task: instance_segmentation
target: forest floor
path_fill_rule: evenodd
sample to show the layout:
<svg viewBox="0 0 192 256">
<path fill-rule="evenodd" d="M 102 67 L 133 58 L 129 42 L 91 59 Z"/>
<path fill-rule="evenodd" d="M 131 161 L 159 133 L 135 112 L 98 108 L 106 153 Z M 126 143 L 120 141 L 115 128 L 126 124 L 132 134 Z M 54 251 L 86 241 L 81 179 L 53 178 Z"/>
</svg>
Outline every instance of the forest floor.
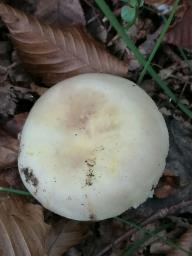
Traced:
<svg viewBox="0 0 192 256">
<path fill-rule="evenodd" d="M 38 55 L 32 65 L 28 67 L 30 56 L 23 58 L 24 46 L 18 43 L 27 40 L 32 44 L 39 37 L 35 33 L 36 28 L 30 17 L 28 26 L 24 16 L 18 14 L 20 21 L 19 27 L 11 22 L 14 15 L 8 8 L 5 13 L 4 4 L 0 4 L 0 70 L 0 216 L 0 255 L 45 255 L 88 256 L 169 255 L 192 255 L 192 108 L 192 8 L 190 0 L 184 0 L 177 3 L 170 0 L 149 0 L 142 2 L 130 1 L 124 0 L 120 1 L 112 0 L 105 1 L 112 12 L 113 16 L 107 15 L 102 7 L 104 1 L 70 0 L 9 0 L 4 2 L 28 15 L 36 16 L 42 22 L 61 28 L 67 27 L 73 39 L 77 40 L 71 26 L 79 27 L 83 26 L 92 37 L 101 43 L 103 47 L 115 57 L 114 66 L 111 70 L 107 69 L 110 58 L 98 63 L 94 54 L 90 49 L 85 49 L 92 55 L 93 61 L 90 65 L 90 72 L 95 69 L 99 72 L 113 73 L 125 76 L 139 85 L 152 97 L 166 121 L 170 138 L 170 146 L 165 170 L 154 192 L 154 196 L 148 200 L 136 209 L 130 209 L 119 217 L 103 221 L 84 223 L 65 219 L 45 209 L 34 199 L 29 195 L 25 194 L 26 190 L 20 178 L 17 166 L 18 146 L 18 137 L 29 112 L 36 101 L 50 86 L 64 78 L 87 71 L 80 68 L 76 69 L 77 63 L 72 59 L 69 65 L 73 72 L 62 71 L 59 77 L 55 77 L 55 67 L 48 62 L 51 78 L 47 76 L 41 67 L 35 65 L 41 57 Z M 136 55 L 129 43 L 109 21 L 116 19 L 136 48 Z M 151 57 L 150 63 L 144 65 L 147 70 L 143 71 L 142 58 L 138 58 L 137 51 L 147 60 L 156 46 L 156 50 Z M 121 60 L 122 68 L 116 71 L 117 59 Z M 84 44 L 88 48 L 89 37 L 83 36 Z M 26 33 L 15 33 L 24 26 Z M 61 52 L 61 57 L 65 62 L 66 52 Z M 34 38 L 27 35 L 29 31 L 34 31 Z M 79 52 L 79 59 L 84 58 L 83 53 Z M 95 49 L 99 52 L 99 46 L 95 45 Z M 167 86 L 171 89 L 172 94 L 167 90 Z M 174 9 L 173 16 L 171 20 L 171 13 Z M 41 37 L 47 37 L 46 32 Z M 167 25 L 166 32 L 162 32 Z"/>
</svg>

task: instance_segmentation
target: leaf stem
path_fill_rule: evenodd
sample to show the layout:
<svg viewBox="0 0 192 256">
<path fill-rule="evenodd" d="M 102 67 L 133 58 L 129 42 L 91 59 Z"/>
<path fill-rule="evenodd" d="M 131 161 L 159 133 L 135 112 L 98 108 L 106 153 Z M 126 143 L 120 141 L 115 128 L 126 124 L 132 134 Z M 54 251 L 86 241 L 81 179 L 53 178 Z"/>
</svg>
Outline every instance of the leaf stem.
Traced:
<svg viewBox="0 0 192 256">
<path fill-rule="evenodd" d="M 0 192 L 5 192 L 12 193 L 20 195 L 28 196 L 32 196 L 30 195 L 32 194 L 27 191 L 20 190 L 11 188 L 4 187 L 0 187 Z"/>
</svg>

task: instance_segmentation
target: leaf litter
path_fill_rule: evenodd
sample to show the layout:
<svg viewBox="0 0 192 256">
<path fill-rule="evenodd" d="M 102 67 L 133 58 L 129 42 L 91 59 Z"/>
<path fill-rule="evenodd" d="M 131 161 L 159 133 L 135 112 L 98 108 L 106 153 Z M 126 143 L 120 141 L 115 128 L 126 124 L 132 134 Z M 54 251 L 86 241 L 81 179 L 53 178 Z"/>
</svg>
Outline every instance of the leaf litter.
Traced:
<svg viewBox="0 0 192 256">
<path fill-rule="evenodd" d="M 13 41 L 17 49 L 24 64 L 29 72 L 37 74 L 47 86 L 52 85 L 64 79 L 78 74 L 95 72 L 110 73 L 118 75 L 126 76 L 128 69 L 128 63 L 119 60 L 107 52 L 103 46 L 92 38 L 86 33 L 85 29 L 79 26 L 70 26 L 61 28 L 57 27 L 57 28 L 42 23 L 33 17 L 27 16 L 22 12 L 16 10 L 5 4 L 0 4 L 0 15 L 10 32 Z"/>
<path fill-rule="evenodd" d="M 5 197 L 0 200 L 0 249 L 3 255 L 29 255 L 40 256 L 44 255 L 55 256 L 61 255 L 71 247 L 80 242 L 84 238 L 87 231 L 87 226 L 76 222 L 71 221 L 67 221 L 61 220 L 58 224 L 54 225 L 46 224 L 43 218 L 43 207 L 37 204 L 27 203 L 20 198 L 10 197 Z"/>
<path fill-rule="evenodd" d="M 47 89 L 41 85 L 49 86 L 59 80 L 83 71 L 76 66 L 76 59 L 72 64 L 72 73 L 63 69 L 59 64 L 55 66 L 50 63 L 39 62 L 39 57 L 34 59 L 34 50 L 29 54 L 21 51 L 27 49 L 29 40 L 37 38 L 41 40 L 47 40 L 49 49 L 54 50 L 55 45 L 50 42 L 51 38 L 47 31 L 53 31 L 52 26 L 62 25 L 62 34 L 72 36 L 73 40 L 80 41 L 76 34 L 80 32 L 83 39 L 81 47 L 85 45 L 93 45 L 96 50 L 106 55 L 106 62 L 113 63 L 117 72 L 126 76 L 128 69 L 131 70 L 128 74 L 131 80 L 136 81 L 140 65 L 131 66 L 130 53 L 116 36 L 106 20 L 104 20 L 92 1 L 66 1 L 68 7 L 65 10 L 63 1 L 41 1 L 37 3 L 25 0 L 22 7 L 26 14 L 16 12 L 21 22 L 11 26 L 9 22 L 14 18 L 13 12 L 8 7 L 2 17 L 9 27 L 11 36 L 16 46 L 12 46 L 4 25 L 0 26 L 3 31 L 0 37 L 0 125 L 0 186 L 20 189 L 24 190 L 16 165 L 18 150 L 18 136 L 28 112 L 38 97 L 43 94 Z M 82 256 L 121 255 L 125 248 L 133 244 L 142 237 L 142 232 L 131 226 L 120 223 L 117 219 L 108 220 L 93 224 L 74 222 L 60 217 L 46 210 L 32 198 L 14 197 L 1 192 L 0 197 L 0 254 L 11 255 L 21 255 L 21 251 L 33 255 L 53 255 Z M 184 118 L 180 111 L 166 102 L 166 96 L 161 93 L 150 78 L 146 77 L 141 85 L 153 98 L 165 114 L 169 113 L 167 119 L 170 135 L 170 151 L 165 172 L 156 189 L 154 198 L 150 199 L 136 210 L 130 209 L 122 217 L 140 225 L 150 232 L 167 222 L 175 222 L 174 228 L 162 230 L 162 237 L 175 241 L 186 251 L 191 251 L 192 202 L 190 200 L 192 195 L 191 178 L 192 134 L 190 122 Z M 152 61 L 161 75 L 163 70 L 163 79 L 167 79 L 178 96 L 185 87 L 180 100 L 187 100 L 190 104 L 190 96 L 191 92 L 190 85 L 192 81 L 188 66 L 176 49 L 171 44 L 167 45 L 165 41 L 190 49 L 190 36 L 181 37 L 186 33 L 189 26 L 183 24 L 190 23 L 189 16 L 181 12 L 168 33 L 164 43 L 160 49 L 160 54 Z M 140 21 L 129 32 L 140 49 L 148 57 L 159 34 L 158 28 L 162 25 L 161 17 L 150 11 L 144 10 L 139 17 Z M 138 251 L 135 255 L 155 255 L 159 253 L 166 255 L 187 255 L 184 251 L 176 249 L 157 238 L 145 242 L 139 246 Z M 104 42 L 112 54 L 108 55 L 103 45 L 97 44 L 83 29 L 76 25 L 80 23 L 84 25 L 87 21 L 87 4 L 92 9 L 87 28 L 91 30 L 99 25 L 103 29 L 100 33 L 105 32 Z M 21 35 L 15 34 L 15 29 L 23 29 L 32 29 L 31 37 L 25 38 L 25 34 Z M 39 32 L 36 26 L 36 20 L 26 13 L 32 14 L 41 19 L 40 25 L 44 32 L 39 38 Z M 119 1 L 111 1 L 114 12 L 119 16 Z M 48 78 L 44 73 L 44 68 L 51 71 L 51 84 L 47 83 Z M 102 61 L 102 66 L 96 61 L 97 71 L 107 72 Z M 64 49 L 61 48 L 62 56 L 62 61 L 66 61 Z M 33 78 L 25 71 L 29 65 Z M 20 53 L 21 62 L 15 51 L 16 47 Z M 58 49 L 63 40 L 55 42 Z M 39 74 L 35 65 L 37 64 L 41 66 Z M 114 68 L 109 67 L 109 71 L 114 74 Z M 95 55 L 87 47 L 88 54 Z M 19 7 L 19 1 L 12 2 Z M 26 48 L 22 47 L 27 38 Z M 97 33 L 96 38 L 103 38 Z M 88 63 L 91 71 L 92 63 Z M 94 34 L 95 30 L 87 31 Z M 44 25 L 45 20 L 50 25 Z M 147 3 L 151 7 L 154 3 Z M 170 42 L 169 39 L 170 33 L 172 33 Z M 186 51 L 189 57 L 191 52 Z M 24 16 L 27 21 L 23 23 Z M 176 59 L 178 64 L 174 66 Z M 175 121 L 175 117 L 181 121 Z M 55 58 L 57 63 L 58 54 Z M 170 216 L 177 218 L 173 220 Z M 19 68 L 23 65 L 24 69 Z M 184 33 L 180 33 L 183 29 Z"/>
<path fill-rule="evenodd" d="M 80 3 L 79 0 L 72 0 L 74 1 L 68 0 L 63 1 L 61 0 L 53 0 L 55 1 L 49 0 L 41 0 L 39 1 L 38 1 L 36 6 L 36 10 L 34 14 L 37 18 L 41 19 L 47 23 L 50 24 L 54 24 L 62 26 L 63 25 L 81 24 L 85 25 L 86 21 L 85 20 L 84 13 Z"/>
</svg>

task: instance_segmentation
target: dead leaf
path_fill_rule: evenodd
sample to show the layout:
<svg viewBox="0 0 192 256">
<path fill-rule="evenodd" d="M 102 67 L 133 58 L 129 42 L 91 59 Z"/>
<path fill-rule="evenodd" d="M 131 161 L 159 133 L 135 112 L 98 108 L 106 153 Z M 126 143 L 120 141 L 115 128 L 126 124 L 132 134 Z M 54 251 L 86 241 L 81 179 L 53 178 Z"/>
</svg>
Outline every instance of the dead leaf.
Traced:
<svg viewBox="0 0 192 256">
<path fill-rule="evenodd" d="M 30 87 L 31 87 L 32 92 L 36 93 L 40 96 L 44 94 L 48 89 L 48 88 L 36 85 L 35 83 L 32 83 Z"/>
<path fill-rule="evenodd" d="M 80 243 L 81 240 L 85 238 L 88 229 L 88 225 L 84 223 L 82 223 L 75 221 L 66 221 L 62 220 L 53 227 L 48 234 L 48 235 L 45 242 L 46 250 L 47 254 L 50 256 L 59 256 L 61 255 L 68 250 L 68 249 L 76 244 Z"/>
<path fill-rule="evenodd" d="M 8 74 L 8 68 L 10 64 L 9 56 L 10 46 L 9 42 L 5 41 L 0 41 L 0 83 L 1 85 L 7 82 Z"/>
<path fill-rule="evenodd" d="M 4 130 L 0 129 L 0 170 L 2 169 L 16 165 L 17 158 L 18 152 L 18 147 L 19 145 L 18 140 L 12 137 L 6 132 Z"/>
<path fill-rule="evenodd" d="M 9 168 L 5 169 L 0 172 L 0 187 L 12 187 L 20 189 L 24 187 L 23 186 L 19 173 L 18 169 L 16 166 L 12 168 Z"/>
<path fill-rule="evenodd" d="M 163 242 L 157 241 L 153 243 L 152 243 L 150 247 L 150 253 L 153 255 L 167 255 L 168 251 L 169 253 L 171 249 L 169 245 L 168 245 Z"/>
<path fill-rule="evenodd" d="M 18 197 L 12 197 L 4 196 L 0 202 L 0 255 L 10 255 L 19 256 L 23 255 L 38 256 L 60 256 L 64 253 L 71 247 L 77 244 L 84 238 L 87 231 L 87 224 L 81 223 L 74 221 L 69 220 L 67 221 L 62 220 L 62 221 L 54 225 L 49 225 L 44 222 L 43 217 L 43 208 L 39 205 L 30 203 L 26 203 Z"/>
<path fill-rule="evenodd" d="M 22 113 L 15 115 L 14 118 L 8 121 L 3 125 L 3 129 L 7 131 L 11 136 L 17 139 L 18 137 L 18 135 L 21 131 L 23 127 L 25 121 L 27 117 L 28 113 Z"/>
<path fill-rule="evenodd" d="M 62 29 L 58 27 L 49 26 L 39 22 L 36 18 L 26 15 L 22 12 L 14 9 L 4 4 L 0 4 L 0 15 L 2 19 L 7 26 L 11 34 L 14 43 L 19 52 L 23 62 L 30 72 L 35 74 L 42 78 L 42 79 L 46 85 L 51 85 L 64 79 L 81 73 L 100 72 L 126 76 L 128 68 L 127 63 L 120 61 L 116 58 L 108 53 L 103 46 L 88 35 L 85 30 L 77 26 L 66 27 Z"/>
<path fill-rule="evenodd" d="M 84 15 L 83 10 L 79 1 L 80 0 L 39 0 L 37 3 L 36 9 L 35 16 L 45 21 L 50 24 L 64 25 L 81 24 L 85 25 L 85 19 Z"/>
<path fill-rule="evenodd" d="M 178 245 L 183 249 L 187 251 L 190 251 L 191 253 L 192 245 L 192 225 L 181 237 L 179 240 Z M 179 256 L 192 255 L 190 254 L 185 253 L 187 252 L 182 251 L 179 249 L 176 249 L 172 250 L 169 254 L 168 252 L 167 256 Z"/>
<path fill-rule="evenodd" d="M 46 256 L 44 247 L 45 237 L 50 228 L 43 220 L 43 216 L 42 207 L 38 205 L 30 204 L 25 204 L 22 200 L 8 197 L 4 197 L 0 203 L 0 247 L 1 255 L 10 255 L 19 256 L 23 255 L 38 256 Z"/>
<path fill-rule="evenodd" d="M 11 88 L 13 88 L 9 85 L 4 85 L 6 86 L 0 87 L 0 121 L 3 122 L 9 118 L 14 115 L 16 108 L 17 99 L 15 94 Z"/>
<path fill-rule="evenodd" d="M 171 44 L 177 45 L 177 46 L 192 50 L 192 18 L 191 20 L 192 14 L 192 7 L 188 8 L 183 17 L 181 21 L 176 24 L 167 34 L 165 38 L 165 41 Z"/>
<path fill-rule="evenodd" d="M 156 188 L 154 193 L 157 198 L 165 198 L 171 195 L 174 190 L 179 187 L 180 181 L 179 177 L 175 175 L 169 170 L 165 170 L 162 177 L 161 177 L 159 182 Z"/>
</svg>

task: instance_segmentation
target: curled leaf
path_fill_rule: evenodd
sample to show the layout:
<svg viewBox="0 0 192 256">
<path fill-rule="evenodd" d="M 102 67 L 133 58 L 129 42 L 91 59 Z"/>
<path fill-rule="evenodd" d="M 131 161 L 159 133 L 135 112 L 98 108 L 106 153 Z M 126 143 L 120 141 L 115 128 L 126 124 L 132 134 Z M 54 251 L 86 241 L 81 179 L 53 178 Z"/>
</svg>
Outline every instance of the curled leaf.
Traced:
<svg viewBox="0 0 192 256">
<path fill-rule="evenodd" d="M 82 27 L 76 26 L 69 26 L 64 28 L 54 27 L 50 25 L 46 25 L 40 22 L 34 17 L 25 15 L 24 13 L 4 4 L 0 4 L 0 15 L 10 32 L 14 43 L 19 52 L 20 56 L 28 71 L 41 77 L 46 85 L 51 85 L 64 79 L 82 73 L 99 72 L 116 74 L 125 76 L 127 73 L 128 67 L 127 63 L 120 61 L 116 58 L 107 52 L 103 46 L 88 35 Z"/>
<path fill-rule="evenodd" d="M 179 188 L 180 182 L 180 180 L 178 176 L 174 175 L 174 173 L 169 170 L 165 170 L 162 177 L 161 177 L 157 186 L 154 193 L 157 198 L 166 198 L 172 194 L 175 189 Z"/>
</svg>

